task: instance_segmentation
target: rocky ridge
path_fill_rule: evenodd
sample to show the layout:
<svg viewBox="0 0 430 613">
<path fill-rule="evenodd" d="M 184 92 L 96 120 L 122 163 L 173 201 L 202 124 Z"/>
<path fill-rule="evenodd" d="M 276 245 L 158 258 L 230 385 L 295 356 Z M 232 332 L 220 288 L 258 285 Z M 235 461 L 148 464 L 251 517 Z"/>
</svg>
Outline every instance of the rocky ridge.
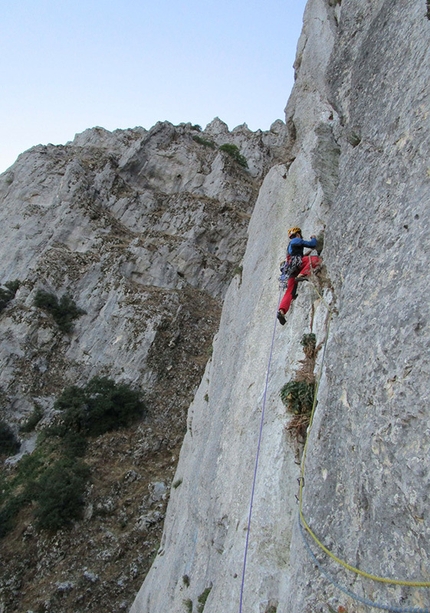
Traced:
<svg viewBox="0 0 430 613">
<path fill-rule="evenodd" d="M 13 166 L 0 177 L 2 233 L 2 284 L 19 280 L 19 288 L 0 315 L 0 375 L 1 421 L 12 426 L 22 445 L 17 456 L 7 459 L 2 472 L 3 485 L 13 479 L 24 455 L 34 450 L 38 434 L 59 417 L 53 403 L 67 385 L 85 386 L 93 376 L 106 376 L 141 391 L 148 411 L 143 423 L 90 439 L 84 460 L 91 470 L 83 520 L 53 535 L 35 527 L 32 506 L 21 510 L 14 530 L 2 539 L 0 603 L 1 611 L 116 611 L 128 608 L 158 548 L 165 510 L 186 425 L 186 412 L 211 352 L 213 336 L 218 327 L 221 304 L 232 277 L 239 280 L 249 221 L 263 176 L 285 150 L 286 128 L 280 120 L 267 132 L 252 132 L 244 125 L 232 131 L 218 118 L 204 129 L 188 124 L 177 126 L 162 121 L 148 131 L 141 128 L 109 132 L 101 128 L 89 129 L 64 146 L 37 146 L 21 155 Z M 38 289 L 60 297 L 69 294 L 84 313 L 74 321 L 71 332 L 63 333 L 50 315 L 34 305 Z M 247 162 L 241 165 L 222 145 L 234 145 Z M 38 411 L 39 421 L 27 434 L 22 429 Z"/>
</svg>

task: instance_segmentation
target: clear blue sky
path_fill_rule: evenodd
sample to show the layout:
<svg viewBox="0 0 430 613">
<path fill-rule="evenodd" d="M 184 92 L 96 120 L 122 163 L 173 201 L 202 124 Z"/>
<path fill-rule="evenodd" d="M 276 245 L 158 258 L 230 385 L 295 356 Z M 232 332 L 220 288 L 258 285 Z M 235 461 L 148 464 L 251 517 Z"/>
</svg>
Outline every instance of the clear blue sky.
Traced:
<svg viewBox="0 0 430 613">
<path fill-rule="evenodd" d="M 204 127 L 217 115 L 231 128 L 246 122 L 251 130 L 267 130 L 276 118 L 284 119 L 283 111 L 293 84 L 293 63 L 306 0 L 136 0 L 15 0 L 4 4 L 1 13 L 0 64 L 2 87 L 0 99 L 0 173 L 10 166 L 21 152 L 36 144 L 63 144 L 88 127 L 101 126 L 109 130 L 142 126 L 148 129 L 159 120 L 168 120 L 175 124 L 189 122 Z"/>
</svg>

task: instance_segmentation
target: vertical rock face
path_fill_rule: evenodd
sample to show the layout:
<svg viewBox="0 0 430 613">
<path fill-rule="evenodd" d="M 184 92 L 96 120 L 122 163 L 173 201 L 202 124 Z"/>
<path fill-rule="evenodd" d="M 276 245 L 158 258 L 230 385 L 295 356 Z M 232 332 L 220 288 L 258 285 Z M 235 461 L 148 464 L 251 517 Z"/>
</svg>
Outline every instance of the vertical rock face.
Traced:
<svg viewBox="0 0 430 613">
<path fill-rule="evenodd" d="M 3 476 L 17 496 L 15 473 L 22 453 L 34 450 L 37 433 L 59 417 L 53 403 L 67 385 L 85 386 L 96 374 L 142 390 L 147 408 L 147 419 L 136 426 L 90 440 L 85 458 L 92 471 L 92 483 L 86 492 L 84 521 L 53 537 L 35 530 L 30 506 L 24 508 L 14 529 L 3 541 L 0 610 L 94 610 L 117 611 L 130 606 L 159 543 L 160 530 L 178 451 L 186 426 L 186 411 L 201 379 L 219 321 L 221 305 L 231 279 L 240 274 L 249 221 L 264 173 L 279 159 L 286 136 L 286 125 L 278 120 L 268 132 L 251 132 L 244 124 L 231 132 L 218 118 L 203 130 L 197 126 L 160 123 L 148 131 L 141 128 L 110 133 L 100 128 L 88 130 L 64 146 L 38 146 L 25 153 L 0 177 L 1 259 L 2 308 L 0 314 L 0 421 L 11 426 L 21 441 L 21 453 L 4 464 Z M 59 299 L 68 295 L 82 312 L 65 333 L 52 316 L 34 303 L 40 289 Z M 8 489 L 2 485 L 0 504 L 0 532 L 3 536 Z M 37 416 L 36 430 L 28 424 Z M 164 494 L 153 497 L 160 487 Z"/>
<path fill-rule="evenodd" d="M 424 2 L 343 0 L 337 1 L 309 0 L 296 58 L 296 83 L 285 112 L 289 138 L 285 163 L 272 168 L 264 180 L 251 221 L 242 277 L 234 280 L 227 293 L 213 354 L 188 415 L 188 427 L 168 508 L 161 548 L 133 606 L 132 613 L 249 611 L 263 613 L 364 612 L 373 604 L 395 610 L 429 610 L 429 590 L 403 585 L 410 580 L 430 582 L 428 497 L 429 487 L 428 386 L 429 362 L 429 302 L 426 297 L 429 251 L 429 119 L 430 27 Z M 303 355 L 300 340 L 312 331 L 317 337 L 316 377 L 319 386 L 313 425 L 308 435 L 303 494 L 303 517 L 313 535 L 299 529 L 297 501 L 299 469 L 289 426 L 292 422 L 278 394 L 284 384 L 296 378 Z M 306 237 L 325 228 L 324 269 L 318 278 L 302 285 L 283 328 L 276 323 L 277 265 L 284 254 L 287 226 L 300 225 Z M 247 531 L 253 486 L 252 522 L 247 545 Z M 339 559 L 327 556 L 315 539 Z M 263 406 L 264 418 L 260 448 L 259 433 Z M 258 475 L 253 483 L 258 448 Z M 381 582 L 380 578 L 399 581 L 393 584 Z"/>
<path fill-rule="evenodd" d="M 335 110 L 333 132 L 340 147 L 338 190 L 327 211 L 326 260 L 339 309 L 330 334 L 315 424 L 310 437 L 303 511 L 315 534 L 334 554 L 361 570 L 388 579 L 430 581 L 429 517 L 426 510 L 429 488 L 428 393 L 426 382 L 429 369 L 429 304 L 425 297 L 429 249 L 429 178 L 427 153 L 430 143 L 430 91 L 428 85 L 430 70 L 430 30 L 423 3 L 345 2 L 338 9 L 336 38 L 326 74 L 329 100 Z M 327 559 L 313 540 L 308 541 L 324 568 L 337 582 L 360 597 L 390 606 L 430 607 L 429 590 L 390 586 L 364 578 Z M 293 546 L 296 592 L 288 598 L 290 611 L 312 611 L 331 601 L 361 611 L 367 608 L 333 588 L 306 558 L 298 534 Z"/>
</svg>

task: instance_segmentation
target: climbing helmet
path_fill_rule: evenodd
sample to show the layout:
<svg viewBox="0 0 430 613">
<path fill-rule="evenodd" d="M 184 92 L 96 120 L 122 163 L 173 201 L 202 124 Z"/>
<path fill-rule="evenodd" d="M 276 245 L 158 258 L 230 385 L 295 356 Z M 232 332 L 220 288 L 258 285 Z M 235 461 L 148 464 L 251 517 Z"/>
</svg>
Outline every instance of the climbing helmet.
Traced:
<svg viewBox="0 0 430 613">
<path fill-rule="evenodd" d="M 300 228 L 298 227 L 290 227 L 292 228 L 288 229 L 288 235 L 289 237 L 293 235 L 298 233 L 298 234 L 302 235 L 302 232 Z"/>
</svg>

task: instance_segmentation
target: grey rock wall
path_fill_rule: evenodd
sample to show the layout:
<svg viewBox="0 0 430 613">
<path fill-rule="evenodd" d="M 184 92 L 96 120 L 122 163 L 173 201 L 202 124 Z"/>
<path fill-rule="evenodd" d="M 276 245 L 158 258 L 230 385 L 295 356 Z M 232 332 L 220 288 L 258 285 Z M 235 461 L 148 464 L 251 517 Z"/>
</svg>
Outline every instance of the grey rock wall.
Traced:
<svg viewBox="0 0 430 613">
<path fill-rule="evenodd" d="M 67 385 L 84 386 L 94 376 L 105 376 L 141 390 L 147 409 L 145 420 L 132 427 L 89 440 L 85 460 L 91 468 L 91 481 L 86 489 L 84 520 L 53 536 L 35 528 L 32 509 L 26 506 L 13 529 L 3 540 L 0 564 L 0 610 L 81 611 L 95 610 L 118 611 L 129 607 L 158 547 L 168 493 L 186 425 L 186 414 L 212 350 L 212 342 L 219 323 L 221 305 L 231 279 L 240 277 L 249 221 L 264 174 L 281 154 L 286 137 L 286 125 L 276 121 L 269 132 L 254 132 L 242 126 L 232 132 L 217 118 L 205 130 L 189 124 L 175 126 L 163 121 L 148 131 L 141 128 L 109 132 L 99 127 L 86 131 L 64 146 L 37 146 L 22 155 L 0 179 L 1 258 L 0 284 L 20 280 L 17 293 L 0 314 L 0 420 L 12 426 L 21 444 L 19 454 L 9 459 L 1 448 L 2 482 L 12 482 L 22 456 L 34 450 L 38 433 L 58 417 L 53 403 Z M 49 314 L 34 305 L 38 290 L 45 290 L 59 298 L 68 293 L 85 313 L 74 321 L 73 329 L 65 335 Z M 248 164 L 246 169 L 219 147 L 224 144 L 236 145 Z M 22 430 L 36 410 L 43 417 L 30 434 Z M 161 501 L 151 494 L 157 484 L 165 489 Z M 0 500 L 0 525 L 4 524 L 3 496 Z"/>
<path fill-rule="evenodd" d="M 240 611 L 264 613 L 367 612 L 372 601 L 388 610 L 430 608 L 429 590 L 385 584 L 361 576 L 330 559 L 309 536 L 306 541 L 322 568 L 318 568 L 298 530 L 297 480 L 300 474 L 293 442 L 286 429 L 291 419 L 278 395 L 282 385 L 293 378 L 303 357 L 300 341 L 304 333 L 315 332 L 319 344 L 327 339 L 326 350 L 318 353 L 315 371 L 320 382 L 314 423 L 308 439 L 303 496 L 303 515 L 320 542 L 345 562 L 369 574 L 402 580 L 430 581 L 428 496 L 429 485 L 428 401 L 429 309 L 426 293 L 428 275 L 429 179 L 429 25 L 423 2 L 342 0 L 338 1 L 309 0 L 296 58 L 296 83 L 285 112 L 289 138 L 286 163 L 273 168 L 264 180 L 250 225 L 241 283 L 233 281 L 227 294 L 212 358 L 189 412 L 188 427 L 176 476 L 181 485 L 171 492 L 162 543 L 155 562 L 134 603 L 130 613 L 197 611 L 209 589 L 204 613 Z M 307 237 L 325 228 L 324 266 L 321 280 L 303 285 L 282 329 L 276 322 L 277 264 L 284 254 L 287 227 L 299 224 Z M 244 584 L 242 578 L 248 520 L 263 397 L 267 396 Z M 274 330 L 273 355 L 265 394 L 266 372 Z M 333 313 L 328 331 L 327 312 Z M 347 595 L 339 586 L 357 595 Z"/>
<path fill-rule="evenodd" d="M 26 414 L 36 396 L 48 397 L 66 383 L 83 381 L 103 370 L 130 382 L 149 385 L 156 374 L 146 361 L 161 322 L 168 320 L 177 328 L 186 310 L 203 337 L 212 310 L 215 316 L 226 287 L 241 259 L 244 249 L 247 227 L 259 184 L 273 153 L 265 142 L 272 136 L 275 144 L 282 138 L 282 125 L 275 124 L 272 133 L 252 133 L 244 128 L 233 134 L 226 128 L 220 133 L 214 120 L 206 133 L 188 124 L 176 127 L 166 122 L 157 124 L 149 131 L 139 128 L 111 133 L 99 128 L 85 131 L 65 146 L 38 146 L 20 156 L 15 165 L 2 176 L 0 189 L 2 225 L 2 283 L 17 279 L 22 283 L 15 299 L 1 316 L 0 323 L 8 342 L 2 345 L 0 385 L 6 398 L 2 411 L 8 413 L 7 405 L 15 407 L 8 417 Z M 62 338 L 49 318 L 33 305 L 35 293 L 40 288 L 60 296 L 68 292 L 87 313 L 76 322 L 72 338 Z M 243 169 L 226 153 L 219 150 L 216 139 L 222 143 L 246 143 L 246 152 L 252 170 Z"/>
<path fill-rule="evenodd" d="M 390 2 L 361 3 L 349 2 L 341 4 L 336 42 L 328 65 L 327 78 L 330 100 L 339 119 L 333 129 L 340 148 L 338 191 L 328 211 L 325 256 L 337 301 L 338 313 L 330 336 L 315 425 L 310 436 L 310 453 L 307 462 L 304 512 L 318 537 L 341 559 L 366 572 L 391 579 L 428 581 L 430 576 L 427 503 L 429 490 L 428 398 L 429 312 L 426 290 L 428 274 L 429 177 L 428 170 L 430 93 L 428 83 L 430 65 L 429 44 L 430 29 L 422 3 Z M 356 611 L 367 611 L 368 607 L 342 594 L 314 571 L 296 531 L 293 549 L 297 592 L 289 597 L 286 611 L 322 611 L 328 602 Z M 317 557 L 337 582 L 363 598 L 394 607 L 430 607 L 429 590 L 380 584 L 346 571 L 323 555 Z M 314 553 L 322 552 L 310 541 Z"/>
</svg>

